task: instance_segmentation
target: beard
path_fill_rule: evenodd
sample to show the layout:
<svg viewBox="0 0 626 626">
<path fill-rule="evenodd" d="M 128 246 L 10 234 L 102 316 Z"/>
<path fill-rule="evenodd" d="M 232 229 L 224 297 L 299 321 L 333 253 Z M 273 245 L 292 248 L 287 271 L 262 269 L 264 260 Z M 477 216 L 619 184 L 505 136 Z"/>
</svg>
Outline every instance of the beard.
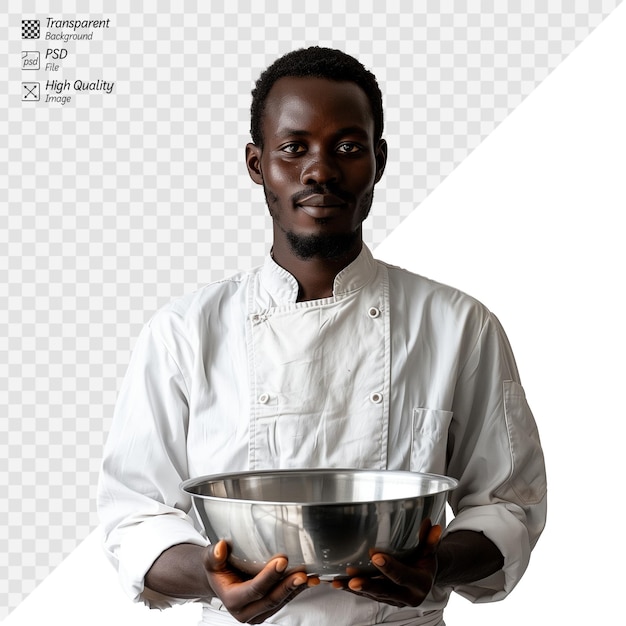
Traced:
<svg viewBox="0 0 626 626">
<path fill-rule="evenodd" d="M 265 188 L 266 201 L 270 214 L 274 221 L 284 233 L 293 253 L 302 260 L 308 260 L 314 258 L 326 260 L 338 259 L 353 250 L 355 245 L 362 237 L 361 224 L 368 217 L 373 201 L 373 189 L 362 198 L 358 208 L 360 217 L 358 226 L 352 232 L 315 234 L 300 234 L 287 230 L 281 226 L 279 218 L 274 209 L 278 202 L 277 196 Z M 327 220 L 319 218 L 318 223 L 322 224 Z"/>
<path fill-rule="evenodd" d="M 340 258 L 353 249 L 356 242 L 360 240 L 360 228 L 350 233 L 301 235 L 293 232 L 285 232 L 288 241 L 294 254 L 301 259 L 306 260 L 313 258 L 328 260 Z"/>
</svg>

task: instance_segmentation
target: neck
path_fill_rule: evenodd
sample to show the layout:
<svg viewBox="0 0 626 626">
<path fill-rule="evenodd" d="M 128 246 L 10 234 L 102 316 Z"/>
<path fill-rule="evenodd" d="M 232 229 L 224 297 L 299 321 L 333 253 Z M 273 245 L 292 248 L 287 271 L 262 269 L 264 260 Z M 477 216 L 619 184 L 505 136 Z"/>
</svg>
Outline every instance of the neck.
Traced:
<svg viewBox="0 0 626 626">
<path fill-rule="evenodd" d="M 289 272 L 297 281 L 299 286 L 298 301 L 305 301 L 321 299 L 332 296 L 335 277 L 346 267 L 358 257 L 362 247 L 362 243 L 360 239 L 355 246 L 337 258 L 328 259 L 315 257 L 303 259 L 295 255 L 290 248 L 280 245 L 275 239 L 272 251 L 272 255 L 275 262 Z"/>
</svg>

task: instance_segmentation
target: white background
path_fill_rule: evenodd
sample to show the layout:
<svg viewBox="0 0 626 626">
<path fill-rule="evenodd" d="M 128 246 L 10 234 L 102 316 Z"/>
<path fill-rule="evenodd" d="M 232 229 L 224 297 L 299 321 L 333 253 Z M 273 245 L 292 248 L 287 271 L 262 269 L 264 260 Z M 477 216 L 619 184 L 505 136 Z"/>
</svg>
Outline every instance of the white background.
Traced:
<svg viewBox="0 0 626 626">
<path fill-rule="evenodd" d="M 399 227 L 377 248 L 378 257 L 457 286 L 481 299 L 499 316 L 512 343 L 527 396 L 538 423 L 547 461 L 549 492 L 548 525 L 536 549 L 527 575 L 509 598 L 500 604 L 470 608 L 466 601 L 456 598 L 445 615 L 448 624 L 624 624 L 621 589 L 625 551 L 624 534 L 619 530 L 626 421 L 623 394 L 626 371 L 626 247 L 624 241 L 626 141 L 626 6 L 618 8 L 467 160 Z"/>
</svg>

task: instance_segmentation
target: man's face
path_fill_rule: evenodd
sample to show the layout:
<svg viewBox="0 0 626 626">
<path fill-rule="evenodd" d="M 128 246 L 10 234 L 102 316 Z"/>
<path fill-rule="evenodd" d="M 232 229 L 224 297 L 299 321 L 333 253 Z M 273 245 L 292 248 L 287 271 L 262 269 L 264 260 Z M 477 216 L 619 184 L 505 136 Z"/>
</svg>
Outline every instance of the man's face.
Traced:
<svg viewBox="0 0 626 626">
<path fill-rule="evenodd" d="M 354 83 L 315 78 L 286 77 L 278 80 L 271 89 L 266 102 L 262 126 L 264 144 L 262 149 L 252 143 L 247 146 L 247 164 L 252 179 L 263 186 L 268 207 L 274 222 L 274 248 L 286 245 L 300 258 L 320 257 L 333 258 L 344 254 L 357 243 L 361 246 L 361 224 L 368 214 L 372 203 L 374 187 L 382 175 L 386 159 L 386 144 L 382 139 L 374 146 L 374 123 L 368 99 L 362 89 Z"/>
</svg>

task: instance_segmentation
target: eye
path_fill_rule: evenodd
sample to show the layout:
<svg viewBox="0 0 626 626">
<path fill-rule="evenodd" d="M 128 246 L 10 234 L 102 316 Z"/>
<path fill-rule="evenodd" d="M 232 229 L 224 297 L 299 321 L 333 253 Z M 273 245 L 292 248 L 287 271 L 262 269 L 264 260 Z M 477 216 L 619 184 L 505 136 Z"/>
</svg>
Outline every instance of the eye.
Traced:
<svg viewBox="0 0 626 626">
<path fill-rule="evenodd" d="M 298 154 L 305 151 L 304 146 L 298 143 L 290 143 L 281 147 L 280 150 L 289 154 Z"/>
<path fill-rule="evenodd" d="M 343 154 L 354 154 L 359 152 L 363 150 L 362 146 L 354 142 L 342 142 L 337 148 L 338 151 Z"/>
</svg>

